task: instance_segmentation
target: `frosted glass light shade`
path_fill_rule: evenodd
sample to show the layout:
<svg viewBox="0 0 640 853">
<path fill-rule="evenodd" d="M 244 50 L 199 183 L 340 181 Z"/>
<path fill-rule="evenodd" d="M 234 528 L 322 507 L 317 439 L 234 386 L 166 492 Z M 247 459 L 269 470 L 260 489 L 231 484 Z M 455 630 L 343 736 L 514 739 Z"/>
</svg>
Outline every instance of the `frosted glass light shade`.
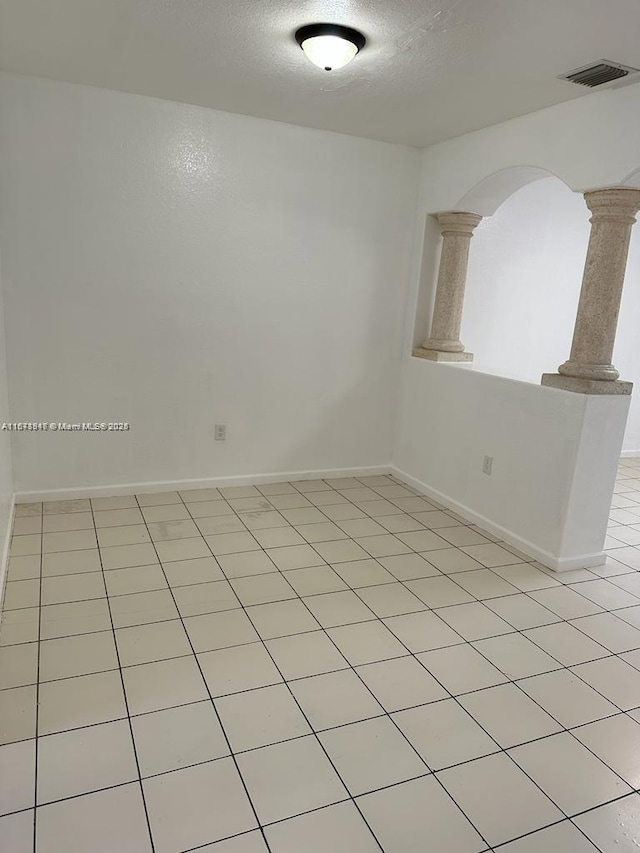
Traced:
<svg viewBox="0 0 640 853">
<path fill-rule="evenodd" d="M 328 71 L 341 68 L 348 64 L 365 44 L 365 37 L 357 31 L 340 25 L 330 24 L 316 24 L 303 27 L 296 32 L 295 38 L 309 60 L 318 67 Z"/>
</svg>

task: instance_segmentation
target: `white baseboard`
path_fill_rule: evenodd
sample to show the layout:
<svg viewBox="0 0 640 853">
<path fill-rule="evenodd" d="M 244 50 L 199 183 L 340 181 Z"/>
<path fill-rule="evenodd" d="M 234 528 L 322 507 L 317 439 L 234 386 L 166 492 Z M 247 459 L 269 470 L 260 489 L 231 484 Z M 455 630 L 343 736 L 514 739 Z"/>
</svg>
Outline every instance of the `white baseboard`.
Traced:
<svg viewBox="0 0 640 853">
<path fill-rule="evenodd" d="M 12 495 L 6 531 L 5 530 L 4 544 L 0 560 L 0 612 L 1 612 L 4 596 L 4 590 L 5 590 L 11 538 L 15 511 L 15 496 Z"/>
<path fill-rule="evenodd" d="M 392 469 L 389 465 L 354 468 L 285 472 L 227 477 L 219 477 L 185 480 L 114 484 L 91 487 L 82 487 L 63 489 L 17 492 L 15 498 L 17 503 L 39 502 L 45 500 L 64 500 L 131 495 L 167 491 L 183 491 L 195 489 L 267 484 L 284 481 L 294 481 L 310 479 L 326 479 L 348 477 L 358 477 L 390 474 Z"/>
<path fill-rule="evenodd" d="M 621 458 L 640 458 L 640 449 L 638 450 L 626 450 L 621 452 Z"/>
<path fill-rule="evenodd" d="M 433 500 L 454 511 L 471 522 L 486 530 L 556 572 L 560 572 L 592 567 L 604 564 L 606 559 L 605 552 L 600 552 L 566 558 L 558 557 L 514 533 L 437 490 L 432 488 L 403 471 L 393 466 L 392 473 L 400 479 Z"/>
</svg>

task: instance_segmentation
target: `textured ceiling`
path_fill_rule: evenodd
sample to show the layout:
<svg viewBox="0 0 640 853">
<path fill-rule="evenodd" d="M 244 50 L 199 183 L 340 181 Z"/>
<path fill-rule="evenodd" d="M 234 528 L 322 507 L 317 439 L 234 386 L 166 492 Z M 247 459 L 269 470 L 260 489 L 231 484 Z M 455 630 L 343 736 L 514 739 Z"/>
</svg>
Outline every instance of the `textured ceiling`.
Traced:
<svg viewBox="0 0 640 853">
<path fill-rule="evenodd" d="M 136 93 L 378 139 L 422 146 L 586 94 L 587 90 L 554 78 L 559 74 L 603 57 L 640 67 L 640 0 L 299 0 L 295 2 L 268 0 L 0 0 L 0 69 Z M 369 45 L 345 70 L 327 73 L 312 66 L 292 38 L 297 26 L 318 21 L 341 22 L 364 31 Z"/>
</svg>

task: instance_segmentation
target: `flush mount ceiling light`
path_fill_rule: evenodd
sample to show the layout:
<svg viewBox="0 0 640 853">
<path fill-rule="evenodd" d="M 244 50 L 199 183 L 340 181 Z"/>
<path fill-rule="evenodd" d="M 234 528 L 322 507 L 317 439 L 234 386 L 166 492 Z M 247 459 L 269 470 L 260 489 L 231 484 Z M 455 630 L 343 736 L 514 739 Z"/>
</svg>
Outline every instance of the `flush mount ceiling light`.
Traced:
<svg viewBox="0 0 640 853">
<path fill-rule="evenodd" d="M 295 34 L 296 41 L 302 49 L 307 57 L 314 65 L 327 71 L 338 69 L 347 65 L 365 45 L 366 39 L 361 33 L 354 29 L 345 26 L 333 24 L 311 24 L 298 29 Z"/>
</svg>

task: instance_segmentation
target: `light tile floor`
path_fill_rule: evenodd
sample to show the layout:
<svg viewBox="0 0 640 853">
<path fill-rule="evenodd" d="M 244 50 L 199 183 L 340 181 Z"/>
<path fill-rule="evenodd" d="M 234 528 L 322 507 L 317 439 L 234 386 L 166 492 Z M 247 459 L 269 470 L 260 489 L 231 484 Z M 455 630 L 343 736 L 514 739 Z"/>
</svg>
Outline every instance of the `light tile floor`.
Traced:
<svg viewBox="0 0 640 853">
<path fill-rule="evenodd" d="M 0 637 L 0 850 L 4 853 L 178 853 L 195 850 L 211 853 L 479 853 L 493 849 L 504 853 L 637 853 L 640 839 L 640 459 L 622 460 L 611 516 L 606 566 L 558 576 L 388 476 L 20 505 L 17 509 Z"/>
</svg>

